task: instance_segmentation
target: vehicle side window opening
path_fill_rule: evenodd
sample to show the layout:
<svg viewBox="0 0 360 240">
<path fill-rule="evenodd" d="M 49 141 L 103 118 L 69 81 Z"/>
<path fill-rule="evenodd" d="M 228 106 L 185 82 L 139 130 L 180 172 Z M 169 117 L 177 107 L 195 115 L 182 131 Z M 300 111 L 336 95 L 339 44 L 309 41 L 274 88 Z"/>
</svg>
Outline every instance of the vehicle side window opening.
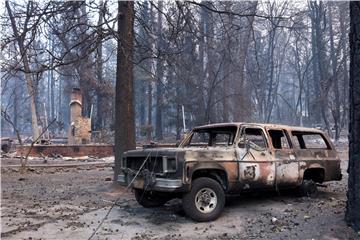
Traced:
<svg viewBox="0 0 360 240">
<path fill-rule="evenodd" d="M 262 129 L 258 128 L 245 128 L 244 135 L 245 139 L 261 148 L 267 148 L 267 145 L 265 137 Z"/>
<path fill-rule="evenodd" d="M 269 134 L 274 148 L 277 149 L 289 149 L 291 148 L 288 139 L 283 130 L 275 130 L 273 129 L 268 131 Z"/>
<path fill-rule="evenodd" d="M 229 146 L 233 144 L 234 139 L 235 135 L 234 134 L 225 132 L 226 133 L 216 132 L 212 132 L 210 137 L 211 143 L 210 145 L 213 146 Z"/>
<path fill-rule="evenodd" d="M 209 132 L 197 131 L 198 132 L 194 132 L 189 143 L 190 146 L 207 146 L 209 144 L 210 138 L 210 134 Z"/>
<path fill-rule="evenodd" d="M 305 143 L 302 137 L 302 135 L 293 135 L 293 142 L 294 146 L 296 146 L 298 148 L 302 149 L 306 149 Z"/>
<path fill-rule="evenodd" d="M 331 149 L 331 146 L 323 136 L 322 134 L 318 133 L 309 132 L 305 132 L 293 131 L 292 134 L 294 136 L 295 144 L 301 149 Z"/>
<path fill-rule="evenodd" d="M 210 128 L 195 130 L 188 145 L 189 146 L 198 146 L 202 147 L 213 146 L 229 146 L 233 145 L 235 137 L 237 131 L 237 127 L 219 127 L 217 128 Z"/>
</svg>

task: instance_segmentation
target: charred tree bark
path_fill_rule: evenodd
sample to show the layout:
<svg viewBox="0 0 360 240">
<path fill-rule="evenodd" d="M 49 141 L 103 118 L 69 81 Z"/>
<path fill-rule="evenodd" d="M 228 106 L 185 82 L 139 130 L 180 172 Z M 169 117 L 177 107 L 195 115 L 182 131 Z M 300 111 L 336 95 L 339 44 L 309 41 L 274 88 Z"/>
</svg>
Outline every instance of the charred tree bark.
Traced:
<svg viewBox="0 0 360 240">
<path fill-rule="evenodd" d="M 103 117 L 104 111 L 103 113 L 104 105 L 104 96 L 103 91 L 104 93 L 103 72 L 103 62 L 102 53 L 103 55 L 102 45 L 103 33 L 102 28 L 103 20 L 105 12 L 105 6 L 103 1 L 101 0 L 99 3 L 100 6 L 98 24 L 98 28 L 99 34 L 97 42 L 96 56 L 96 72 L 98 84 L 97 93 L 97 109 L 96 124 L 96 128 L 100 130 L 103 126 Z"/>
<path fill-rule="evenodd" d="M 156 124 L 155 135 L 157 140 L 162 140 L 163 138 L 162 108 L 163 106 L 163 87 L 162 83 L 163 73 L 163 64 L 160 56 L 157 60 L 156 75 L 157 79 L 156 80 Z M 163 43 L 162 34 L 162 14 L 163 2 L 159 0 L 158 5 L 159 12 L 158 15 L 158 23 L 157 21 L 158 27 L 157 34 L 158 38 L 158 42 L 157 46 L 158 52 L 162 52 L 161 51 Z"/>
<path fill-rule="evenodd" d="M 229 32 L 233 23 L 233 16 L 229 15 L 224 18 L 224 29 L 225 33 L 223 38 L 224 48 L 222 51 L 223 64 L 222 65 L 222 101 L 221 100 L 222 106 L 222 122 L 229 122 L 229 96 L 228 98 L 229 92 L 229 86 L 230 80 L 232 76 L 231 72 L 232 62 L 232 54 L 233 42 L 233 38 Z M 232 7 L 232 2 L 225 2 L 225 11 L 230 12 Z M 236 107 L 233 111 L 237 112 L 240 110 Z"/>
<path fill-rule="evenodd" d="M 118 1 L 118 30 L 117 39 L 118 43 L 117 54 L 116 88 L 115 105 L 115 163 L 114 180 L 116 181 L 121 165 L 121 161 L 123 152 L 131 149 L 135 149 L 135 125 L 133 99 L 134 98 L 133 85 L 133 41 L 134 35 L 133 31 L 134 21 L 134 2 L 127 1 L 126 2 Z"/>
<path fill-rule="evenodd" d="M 200 32 L 199 41 L 199 78 L 197 79 L 197 83 L 199 87 L 199 90 L 197 96 L 197 101 L 198 105 L 197 109 L 197 113 L 196 115 L 197 119 L 195 120 L 196 124 L 203 124 L 204 122 L 205 115 L 204 111 L 205 107 L 205 93 L 206 85 L 205 87 L 206 79 L 206 69 L 205 65 L 206 59 L 205 61 L 206 49 L 206 40 L 210 37 L 206 35 L 206 31 L 208 22 L 209 15 L 209 11 L 204 8 L 201 8 L 200 17 L 199 34 Z M 203 3 L 207 5 L 207 2 Z M 178 109 L 179 111 L 179 106 Z"/>
<path fill-rule="evenodd" d="M 50 119 L 54 119 L 55 117 L 55 102 L 54 95 L 55 83 L 53 70 L 49 70 L 47 75 L 48 79 L 48 107 L 49 117 Z M 53 32 L 51 32 L 51 28 L 50 31 L 52 34 L 48 42 L 51 52 L 54 52 L 54 38 L 55 36 Z M 54 60 L 54 59 L 50 57 L 50 65 L 53 66 Z"/>
<path fill-rule="evenodd" d="M 201 124 L 209 123 L 213 122 L 213 114 L 214 110 L 212 105 L 213 103 L 213 93 L 214 89 L 213 84 L 216 80 L 216 69 L 213 68 L 216 66 L 214 44 L 215 43 L 214 38 L 214 17 L 212 13 L 208 12 L 206 16 L 205 22 L 206 26 L 205 32 L 206 38 L 206 53 L 207 59 L 205 71 L 206 81 L 207 86 L 206 97 L 204 107 L 205 105 L 204 118 L 204 122 Z M 211 6 L 211 2 L 207 1 L 204 3 L 208 6 Z"/>
<path fill-rule="evenodd" d="M 317 11 L 315 7 L 313 2 L 309 2 L 310 13 L 311 21 L 311 35 L 312 57 L 313 55 L 312 62 L 312 68 L 313 82 L 311 83 L 311 87 L 313 88 L 315 93 L 319 93 L 320 91 L 320 81 L 319 77 L 318 60 L 317 48 L 318 48 L 316 39 L 316 26 L 318 20 L 317 19 Z M 311 103 L 311 106 L 309 110 L 310 114 L 308 115 L 313 116 L 312 122 L 313 120 L 316 124 L 321 122 L 321 118 L 320 109 L 321 108 L 320 103 L 321 102 L 320 97 L 318 94 L 314 94 L 313 103 Z"/>
<path fill-rule="evenodd" d="M 153 99 L 152 93 L 153 95 L 152 87 L 152 83 L 153 82 L 149 81 L 147 87 L 147 107 L 148 105 L 147 112 L 147 140 L 151 140 L 152 138 L 152 97 Z"/>
<path fill-rule="evenodd" d="M 334 122 L 335 134 L 335 141 L 339 140 L 340 136 L 341 126 L 340 121 L 341 123 L 340 104 L 340 98 L 337 69 L 337 58 L 335 54 L 336 52 L 334 44 L 333 23 L 332 25 L 333 20 L 332 15 L 332 2 L 329 2 L 329 26 L 330 44 L 330 48 L 332 67 L 332 79 L 334 84 L 333 88 L 335 100 L 335 106 L 333 110 L 332 108 Z"/>
<path fill-rule="evenodd" d="M 328 73 L 327 65 L 329 64 L 326 60 L 326 45 L 324 42 L 324 31 L 326 27 L 326 19 L 324 3 L 322 2 L 310 2 L 311 9 L 312 15 L 312 20 L 314 24 L 312 29 L 315 33 L 315 38 L 313 44 L 316 44 L 314 59 L 316 56 L 316 62 L 315 62 L 319 76 L 317 80 L 320 82 L 315 83 L 315 93 L 319 93 L 319 97 L 316 103 L 319 110 L 322 118 L 328 133 L 331 135 L 330 124 L 328 120 L 328 108 L 327 104 L 328 100 L 328 93 L 330 89 L 331 82 L 331 78 L 329 78 Z"/>
<path fill-rule="evenodd" d="M 237 76 L 238 80 L 235 85 L 235 101 L 236 103 L 234 107 L 234 119 L 236 121 L 250 121 L 252 112 L 251 107 L 251 95 L 249 92 L 251 91 L 247 85 L 248 85 L 245 80 L 245 68 L 246 58 L 248 54 L 249 43 L 250 43 L 251 32 L 253 28 L 254 17 L 256 13 L 257 9 L 258 2 L 256 1 L 249 3 L 250 5 L 248 8 L 247 14 L 252 15 L 246 19 L 247 25 L 240 39 L 241 41 L 238 58 L 239 75 Z"/>
<path fill-rule="evenodd" d="M 347 202 L 346 211 L 346 220 L 349 225 L 357 231 L 360 231 L 360 155 L 360 2 L 354 1 L 350 3 L 350 33 L 349 37 L 350 43 L 350 113 L 349 136 L 349 162 L 348 171 L 349 175 L 348 182 Z"/>
<path fill-rule="evenodd" d="M 148 64 L 148 68 L 150 72 L 150 77 L 148 80 L 146 88 L 147 88 L 147 96 L 146 94 L 147 100 L 147 126 L 146 133 L 147 139 L 148 141 L 152 140 L 153 136 L 153 86 L 154 81 L 155 83 L 154 61 L 150 60 L 146 63 Z M 149 10 L 150 10 L 150 19 L 148 20 L 151 24 L 150 32 L 151 31 L 152 32 L 154 28 L 154 8 L 152 4 Z M 151 35 L 148 39 L 149 42 L 148 45 L 151 49 L 151 53 L 153 54 L 155 48 L 154 43 L 154 39 Z"/>
<path fill-rule="evenodd" d="M 342 63 L 342 81 L 343 81 L 341 85 L 343 86 L 342 91 L 342 96 L 341 100 L 343 111 L 341 119 L 342 119 L 341 123 L 341 127 L 345 127 L 349 122 L 348 117 L 349 119 L 349 102 L 348 104 L 349 96 L 349 76 L 348 65 L 349 53 L 347 43 L 348 45 L 348 33 L 346 25 L 347 27 L 348 19 L 345 17 L 349 15 L 348 11 L 349 5 L 346 1 L 340 6 L 340 21 L 341 41 L 341 45 L 342 53 L 345 59 Z"/>
<path fill-rule="evenodd" d="M 142 129 L 146 124 L 146 109 L 147 99 L 146 95 L 147 89 L 147 84 L 150 80 L 150 74 L 146 73 L 142 73 L 142 77 L 139 78 L 137 83 L 140 90 L 140 94 L 135 94 L 135 96 L 139 98 L 134 101 L 138 104 L 139 119 L 139 123 Z M 140 46 L 137 54 L 135 54 L 137 61 L 138 61 L 144 57 L 144 55 L 147 56 L 145 51 L 142 49 L 151 49 L 151 41 L 149 41 L 149 36 L 147 32 L 146 26 L 141 25 L 139 29 L 138 40 Z M 148 3 L 144 1 L 143 5 L 139 11 L 140 18 L 146 23 L 150 21 Z M 150 67 L 149 60 L 146 60 L 141 63 L 140 62 L 139 67 L 142 68 L 147 69 L 147 71 L 150 71 Z"/>
<path fill-rule="evenodd" d="M 17 134 L 18 124 L 18 113 L 19 97 L 19 92 L 17 84 L 17 82 L 15 82 L 14 87 L 14 95 L 13 112 L 13 125 L 14 125 L 13 129 L 13 133 L 16 134 Z"/>
</svg>

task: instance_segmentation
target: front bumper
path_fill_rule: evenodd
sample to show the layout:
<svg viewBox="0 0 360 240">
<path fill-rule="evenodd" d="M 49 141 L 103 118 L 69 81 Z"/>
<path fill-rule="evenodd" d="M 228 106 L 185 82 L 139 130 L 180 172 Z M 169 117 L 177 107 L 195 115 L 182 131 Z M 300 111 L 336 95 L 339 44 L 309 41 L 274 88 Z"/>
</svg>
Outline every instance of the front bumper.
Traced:
<svg viewBox="0 0 360 240">
<path fill-rule="evenodd" d="M 151 191 L 171 192 L 175 192 L 182 191 L 184 186 L 181 179 L 174 179 L 162 178 L 154 177 L 150 178 L 141 176 L 137 176 L 135 180 L 133 174 L 119 174 L 117 180 L 117 182 L 121 185 L 138 189 L 145 189 Z"/>
</svg>

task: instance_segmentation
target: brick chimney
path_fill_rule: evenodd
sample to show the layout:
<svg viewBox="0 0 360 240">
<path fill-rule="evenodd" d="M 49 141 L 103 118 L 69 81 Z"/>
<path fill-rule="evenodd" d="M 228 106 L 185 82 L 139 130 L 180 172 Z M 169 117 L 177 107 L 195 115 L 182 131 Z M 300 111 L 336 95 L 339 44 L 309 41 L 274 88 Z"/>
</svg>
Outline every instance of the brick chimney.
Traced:
<svg viewBox="0 0 360 240">
<path fill-rule="evenodd" d="M 70 108 L 70 124 L 73 124 L 77 118 L 81 117 L 82 109 L 82 97 L 81 90 L 78 88 L 73 88 L 72 91 L 71 95 Z"/>
<path fill-rule="evenodd" d="M 91 119 L 82 116 L 82 97 L 81 90 L 78 88 L 73 88 L 72 91 L 71 96 L 71 100 L 69 105 L 70 107 L 70 127 L 68 135 L 68 144 L 85 144 L 90 142 L 91 140 Z"/>
</svg>

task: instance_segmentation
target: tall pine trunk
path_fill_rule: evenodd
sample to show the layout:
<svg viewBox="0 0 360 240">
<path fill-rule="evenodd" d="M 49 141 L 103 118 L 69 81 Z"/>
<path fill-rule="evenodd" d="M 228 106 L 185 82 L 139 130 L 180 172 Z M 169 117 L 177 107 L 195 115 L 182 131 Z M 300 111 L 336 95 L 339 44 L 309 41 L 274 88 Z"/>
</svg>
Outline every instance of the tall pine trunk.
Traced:
<svg viewBox="0 0 360 240">
<path fill-rule="evenodd" d="M 247 58 L 251 35 L 251 31 L 253 31 L 254 16 L 252 16 L 256 14 L 258 2 L 254 1 L 249 3 L 248 10 L 245 12 L 250 15 L 252 15 L 246 19 L 245 29 L 241 36 L 241 44 L 239 47 L 240 49 L 238 57 L 239 59 L 238 61 L 239 73 L 237 76 L 235 84 L 235 101 L 236 103 L 233 110 L 234 112 L 234 121 L 250 121 L 252 112 L 251 109 L 251 94 L 249 94 L 250 90 L 247 83 L 245 79 L 246 76 L 245 71 L 246 58 Z"/>
<path fill-rule="evenodd" d="M 98 84 L 97 95 L 97 106 L 96 127 L 98 129 L 102 129 L 104 124 L 103 116 L 104 114 L 104 94 L 103 69 L 103 60 L 102 56 L 103 52 L 102 47 L 103 49 L 102 42 L 104 35 L 103 37 L 102 25 L 105 12 L 106 11 L 104 2 L 101 0 L 99 3 L 100 6 L 98 24 L 98 28 L 99 34 L 97 42 L 96 56 L 96 72 Z"/>
<path fill-rule="evenodd" d="M 134 110 L 133 101 L 134 97 L 133 86 L 133 41 L 134 35 L 133 31 L 134 21 L 134 2 L 127 1 L 126 2 L 118 1 L 118 37 L 117 60 L 116 83 L 115 112 L 115 163 L 114 180 L 116 181 L 121 165 L 121 161 L 123 152 L 131 149 L 135 149 L 136 146 L 135 141 L 135 133 Z"/>
<path fill-rule="evenodd" d="M 350 33 L 349 37 L 350 43 L 350 108 L 349 141 L 349 162 L 348 171 L 349 175 L 348 184 L 346 215 L 346 220 L 348 224 L 358 231 L 360 230 L 360 2 L 354 1 L 350 3 Z"/>
<path fill-rule="evenodd" d="M 335 109 L 333 109 L 333 115 L 335 131 L 335 138 L 336 142 L 340 137 L 341 126 L 340 122 L 341 122 L 340 116 L 341 118 L 340 107 L 340 101 L 339 84 L 337 72 L 337 62 L 335 46 L 334 41 L 333 27 L 332 6 L 332 2 L 329 2 L 328 7 L 329 7 L 328 11 L 329 17 L 329 26 L 330 44 L 330 48 L 332 68 L 332 79 L 334 84 L 333 89 L 334 93 Z"/>
<path fill-rule="evenodd" d="M 340 85 L 344 86 L 342 89 L 342 104 L 343 110 L 341 120 L 342 118 L 341 127 L 345 127 L 348 123 L 349 111 L 348 103 L 349 97 L 349 80 L 348 61 L 347 61 L 349 57 L 348 53 L 347 44 L 348 34 L 346 26 L 347 21 L 346 16 L 348 13 L 347 9 L 349 7 L 348 3 L 344 2 L 343 4 L 347 7 L 347 8 L 346 8 L 342 6 L 340 8 L 340 22 L 341 40 L 341 44 L 342 52 L 345 57 L 346 60 L 342 62 L 342 79 L 343 83 Z"/>
<path fill-rule="evenodd" d="M 317 4 L 314 2 L 308 2 L 309 6 L 311 21 L 311 43 L 312 49 L 311 47 L 312 55 L 312 74 L 313 82 L 311 83 L 311 87 L 313 88 L 315 93 L 319 93 L 320 91 L 320 84 L 318 63 L 318 59 L 319 57 L 317 53 L 318 51 L 317 49 L 318 47 L 316 39 L 317 39 L 316 32 L 316 25 L 318 24 L 317 15 Z M 321 119 L 320 108 L 321 108 L 320 103 L 321 102 L 320 97 L 318 94 L 310 94 L 313 95 L 313 99 L 311 99 L 309 109 L 309 116 L 312 118 L 310 122 L 321 123 Z"/>
<path fill-rule="evenodd" d="M 161 57 L 161 56 L 157 59 L 156 76 L 157 77 L 156 82 L 156 127 L 155 131 L 156 139 L 158 140 L 162 140 L 163 138 L 162 107 L 163 109 L 163 88 L 162 84 L 163 72 L 163 63 Z M 162 34 L 162 14 L 163 2 L 159 0 L 158 5 L 159 12 L 158 15 L 158 25 L 157 34 L 158 40 L 157 47 L 159 53 L 162 48 L 163 43 Z"/>
</svg>

